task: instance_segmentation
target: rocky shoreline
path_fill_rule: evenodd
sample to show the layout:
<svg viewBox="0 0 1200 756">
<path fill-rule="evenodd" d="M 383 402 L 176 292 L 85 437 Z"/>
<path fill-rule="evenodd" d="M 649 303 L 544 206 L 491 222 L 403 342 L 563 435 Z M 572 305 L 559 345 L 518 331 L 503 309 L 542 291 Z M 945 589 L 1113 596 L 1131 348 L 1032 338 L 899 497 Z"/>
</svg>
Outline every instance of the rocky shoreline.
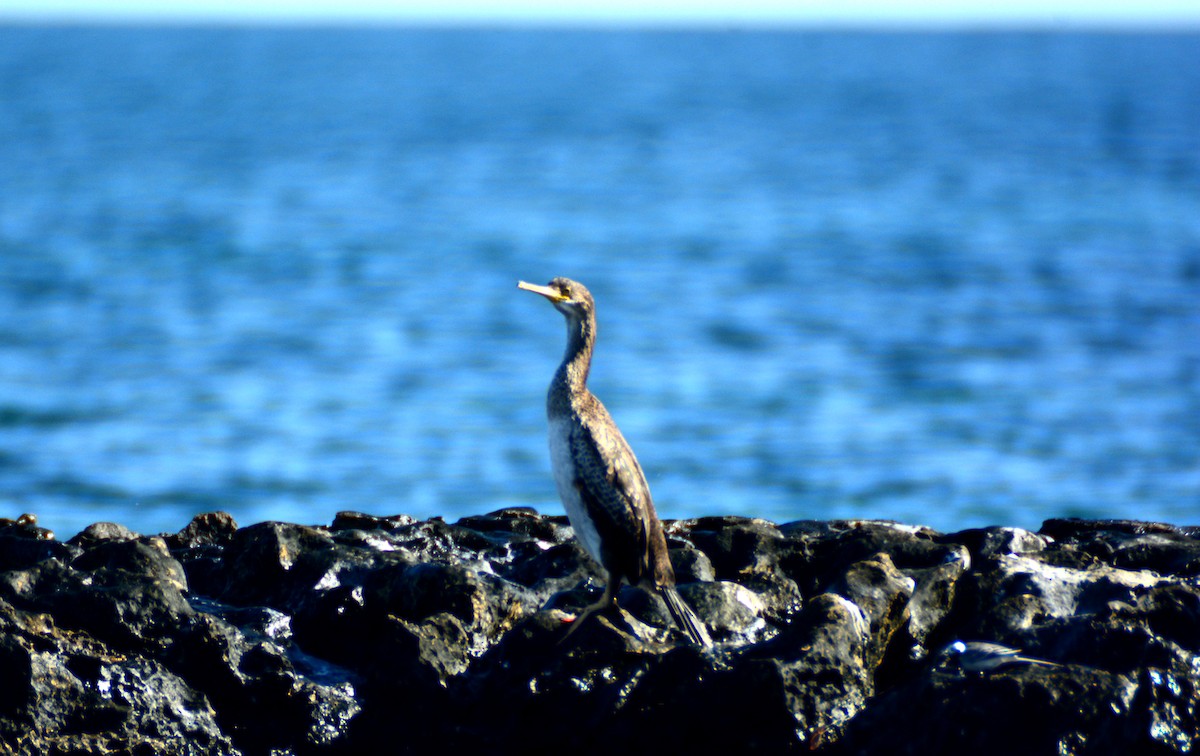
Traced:
<svg viewBox="0 0 1200 756">
<path fill-rule="evenodd" d="M 144 537 L 112 523 L 98 523 L 63 543 L 28 517 L 0 523 L 0 754 L 422 754 L 435 752 L 603 754 L 702 751 L 750 752 L 1039 754 L 1188 753 L 1200 749 L 1200 529 L 1124 521 L 1047 520 L 1038 532 L 999 527 L 948 533 L 882 521 L 771 522 L 725 516 L 670 522 L 666 527 L 681 593 L 710 628 L 716 647 L 707 653 L 682 641 L 657 597 L 626 586 L 619 598 L 623 611 L 592 620 L 560 644 L 570 616 L 599 595 L 600 579 L 563 518 L 512 508 L 452 523 L 344 512 L 322 527 L 270 522 L 239 528 L 227 513 L 201 514 L 177 534 Z M 1054 665 L 1016 661 L 997 666 L 940 651 L 956 640 L 1004 643 Z"/>
</svg>

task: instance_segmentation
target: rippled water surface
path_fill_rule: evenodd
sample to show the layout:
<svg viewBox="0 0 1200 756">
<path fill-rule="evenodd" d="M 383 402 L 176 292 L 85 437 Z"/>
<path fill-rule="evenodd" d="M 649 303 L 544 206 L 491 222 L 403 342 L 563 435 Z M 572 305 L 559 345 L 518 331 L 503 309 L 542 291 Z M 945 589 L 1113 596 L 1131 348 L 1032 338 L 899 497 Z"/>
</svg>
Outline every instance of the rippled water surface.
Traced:
<svg viewBox="0 0 1200 756">
<path fill-rule="evenodd" d="M 543 392 L 564 347 L 562 317 L 514 283 L 568 274 L 590 286 L 598 303 L 601 337 L 592 381 L 639 454 L 664 517 L 727 513 L 774 518 L 881 517 L 951 529 L 994 523 L 1036 527 L 1046 517 L 1081 516 L 1200 522 L 1200 36 L 1191 35 L 985 34 L 0 27 L 0 517 L 30 511 L 65 538 L 94 520 L 115 520 L 145 532 L 180 529 L 195 512 L 225 508 L 244 524 L 268 518 L 324 524 L 340 509 L 454 518 L 516 504 L 559 512 L 544 440 Z"/>
</svg>

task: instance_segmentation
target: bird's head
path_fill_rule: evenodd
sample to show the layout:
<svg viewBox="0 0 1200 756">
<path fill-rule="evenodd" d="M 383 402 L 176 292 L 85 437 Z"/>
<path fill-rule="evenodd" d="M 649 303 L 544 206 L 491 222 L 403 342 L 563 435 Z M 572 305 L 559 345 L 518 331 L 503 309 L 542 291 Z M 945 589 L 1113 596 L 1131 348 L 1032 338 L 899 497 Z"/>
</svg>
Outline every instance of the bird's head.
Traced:
<svg viewBox="0 0 1200 756">
<path fill-rule="evenodd" d="M 518 288 L 536 293 L 545 297 L 561 312 L 569 319 L 584 321 L 594 312 L 594 304 L 592 296 L 586 287 L 576 281 L 563 277 L 555 277 L 546 287 L 519 281 Z"/>
</svg>

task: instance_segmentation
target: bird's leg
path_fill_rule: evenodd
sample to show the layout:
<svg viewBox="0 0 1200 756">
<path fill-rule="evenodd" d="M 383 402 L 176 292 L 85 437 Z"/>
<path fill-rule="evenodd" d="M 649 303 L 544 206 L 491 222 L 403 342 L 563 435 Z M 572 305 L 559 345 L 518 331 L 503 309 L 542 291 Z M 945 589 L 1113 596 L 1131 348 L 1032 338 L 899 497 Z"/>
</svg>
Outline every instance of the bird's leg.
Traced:
<svg viewBox="0 0 1200 756">
<path fill-rule="evenodd" d="M 576 616 L 566 634 L 560 639 L 559 643 L 563 642 L 573 633 L 594 613 L 604 611 L 615 605 L 616 594 L 620 584 L 620 579 L 610 575 L 600 600 L 588 606 Z"/>
</svg>

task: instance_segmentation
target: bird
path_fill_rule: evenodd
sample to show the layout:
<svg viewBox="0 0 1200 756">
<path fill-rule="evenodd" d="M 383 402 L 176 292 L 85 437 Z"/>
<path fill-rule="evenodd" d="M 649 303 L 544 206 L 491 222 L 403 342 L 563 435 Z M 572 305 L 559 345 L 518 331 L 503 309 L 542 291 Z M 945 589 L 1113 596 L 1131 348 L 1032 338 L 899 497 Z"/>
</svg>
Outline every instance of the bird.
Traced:
<svg viewBox="0 0 1200 756">
<path fill-rule="evenodd" d="M 622 580 L 660 594 L 675 624 L 698 646 L 708 649 L 712 643 L 705 626 L 678 594 L 661 521 L 657 515 L 646 478 L 636 456 L 601 401 L 586 387 L 597 333 L 594 298 L 585 286 L 573 280 L 558 276 L 544 286 L 518 281 L 518 288 L 544 296 L 567 319 L 567 344 L 565 354 L 546 392 L 550 453 L 555 484 L 571 525 L 582 546 L 601 566 L 608 577 L 602 597 L 579 615 L 562 640 L 579 628 L 590 615 L 614 607 Z"/>
<path fill-rule="evenodd" d="M 943 656 L 957 660 L 958 665 L 963 671 L 980 674 L 997 670 L 1015 664 L 1025 664 L 1052 667 L 1062 667 L 1058 663 L 1032 657 L 1026 656 L 1018 649 L 991 642 L 973 641 L 966 642 L 959 640 L 948 645 L 942 652 Z"/>
</svg>

